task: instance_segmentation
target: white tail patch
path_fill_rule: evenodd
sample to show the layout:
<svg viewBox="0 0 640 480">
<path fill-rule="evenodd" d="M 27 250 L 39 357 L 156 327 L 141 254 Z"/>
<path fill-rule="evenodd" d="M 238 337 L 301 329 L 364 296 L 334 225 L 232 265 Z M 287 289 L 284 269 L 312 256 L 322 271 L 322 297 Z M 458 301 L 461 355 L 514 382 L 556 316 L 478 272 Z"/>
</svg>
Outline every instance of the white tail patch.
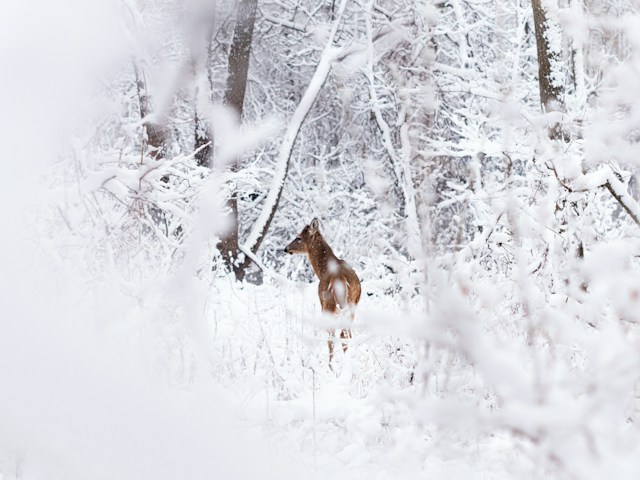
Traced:
<svg viewBox="0 0 640 480">
<path fill-rule="evenodd" d="M 338 262 L 332 259 L 328 261 L 327 268 L 329 273 L 334 274 L 338 273 L 339 269 L 339 265 Z"/>
<path fill-rule="evenodd" d="M 349 285 L 345 280 L 339 279 L 335 279 L 333 283 L 334 297 L 336 301 L 340 308 L 344 308 L 347 303 L 347 293 Z"/>
</svg>

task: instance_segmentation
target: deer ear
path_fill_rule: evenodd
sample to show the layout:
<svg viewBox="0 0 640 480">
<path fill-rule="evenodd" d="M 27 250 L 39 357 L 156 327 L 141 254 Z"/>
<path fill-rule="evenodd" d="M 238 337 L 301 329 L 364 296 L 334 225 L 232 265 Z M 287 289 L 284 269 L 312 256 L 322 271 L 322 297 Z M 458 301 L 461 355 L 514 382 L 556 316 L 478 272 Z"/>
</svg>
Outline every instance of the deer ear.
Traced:
<svg viewBox="0 0 640 480">
<path fill-rule="evenodd" d="M 319 222 L 317 218 L 314 218 L 310 224 L 310 228 L 311 232 L 315 233 L 315 232 L 319 231 Z"/>
</svg>

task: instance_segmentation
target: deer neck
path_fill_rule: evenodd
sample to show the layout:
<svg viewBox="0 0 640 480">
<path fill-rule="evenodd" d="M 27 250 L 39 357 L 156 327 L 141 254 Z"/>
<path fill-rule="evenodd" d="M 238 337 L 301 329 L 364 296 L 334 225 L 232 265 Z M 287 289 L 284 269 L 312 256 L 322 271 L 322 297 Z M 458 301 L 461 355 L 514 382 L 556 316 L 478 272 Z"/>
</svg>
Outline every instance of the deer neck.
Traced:
<svg viewBox="0 0 640 480">
<path fill-rule="evenodd" d="M 329 270 L 330 266 L 330 262 L 336 262 L 336 267 L 338 259 L 337 258 L 328 244 L 320 234 L 319 237 L 312 245 L 309 251 L 308 256 L 310 262 L 318 278 L 322 278 Z"/>
</svg>

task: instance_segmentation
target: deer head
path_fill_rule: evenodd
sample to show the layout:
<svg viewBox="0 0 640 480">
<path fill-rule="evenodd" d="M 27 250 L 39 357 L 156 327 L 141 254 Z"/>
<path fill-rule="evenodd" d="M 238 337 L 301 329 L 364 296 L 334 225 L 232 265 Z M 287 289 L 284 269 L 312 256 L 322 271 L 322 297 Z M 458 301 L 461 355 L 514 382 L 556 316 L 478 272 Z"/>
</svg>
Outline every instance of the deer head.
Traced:
<svg viewBox="0 0 640 480">
<path fill-rule="evenodd" d="M 288 245 L 284 249 L 284 253 L 295 254 L 309 254 L 310 246 L 314 241 L 314 240 L 319 233 L 319 222 L 317 218 L 314 218 L 310 224 L 304 227 L 300 234 Z"/>
</svg>

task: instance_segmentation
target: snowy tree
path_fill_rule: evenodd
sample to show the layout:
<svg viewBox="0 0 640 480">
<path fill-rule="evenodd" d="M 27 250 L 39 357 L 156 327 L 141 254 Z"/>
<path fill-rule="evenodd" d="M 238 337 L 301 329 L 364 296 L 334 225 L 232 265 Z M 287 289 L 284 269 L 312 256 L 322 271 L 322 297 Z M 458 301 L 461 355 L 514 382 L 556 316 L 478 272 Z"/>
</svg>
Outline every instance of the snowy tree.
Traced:
<svg viewBox="0 0 640 480">
<path fill-rule="evenodd" d="M 231 114 L 229 120 L 239 125 L 241 121 L 248 75 L 249 64 L 254 25 L 256 16 L 257 0 L 238 0 L 236 22 L 228 59 L 228 73 L 223 101 L 226 106 L 230 107 Z M 245 267 L 241 263 L 238 234 L 238 207 L 237 192 L 233 192 L 227 202 L 227 207 L 229 211 L 228 227 L 222 235 L 218 247 L 227 268 L 231 269 L 238 280 L 243 280 Z M 229 159 L 221 158 L 222 168 L 226 168 L 225 162 L 230 162 L 229 169 L 233 172 L 237 172 L 239 165 L 239 158 Z"/>
<path fill-rule="evenodd" d="M 552 20 L 552 12 L 559 8 L 550 0 L 532 0 L 533 16 L 535 30 L 538 61 L 538 78 L 541 104 L 544 111 L 549 113 L 554 112 L 562 112 L 564 108 L 564 74 L 562 48 L 563 42 L 562 33 L 558 24 Z M 556 120 L 552 122 L 548 132 L 551 138 L 557 139 L 563 136 L 561 124 Z"/>
</svg>

